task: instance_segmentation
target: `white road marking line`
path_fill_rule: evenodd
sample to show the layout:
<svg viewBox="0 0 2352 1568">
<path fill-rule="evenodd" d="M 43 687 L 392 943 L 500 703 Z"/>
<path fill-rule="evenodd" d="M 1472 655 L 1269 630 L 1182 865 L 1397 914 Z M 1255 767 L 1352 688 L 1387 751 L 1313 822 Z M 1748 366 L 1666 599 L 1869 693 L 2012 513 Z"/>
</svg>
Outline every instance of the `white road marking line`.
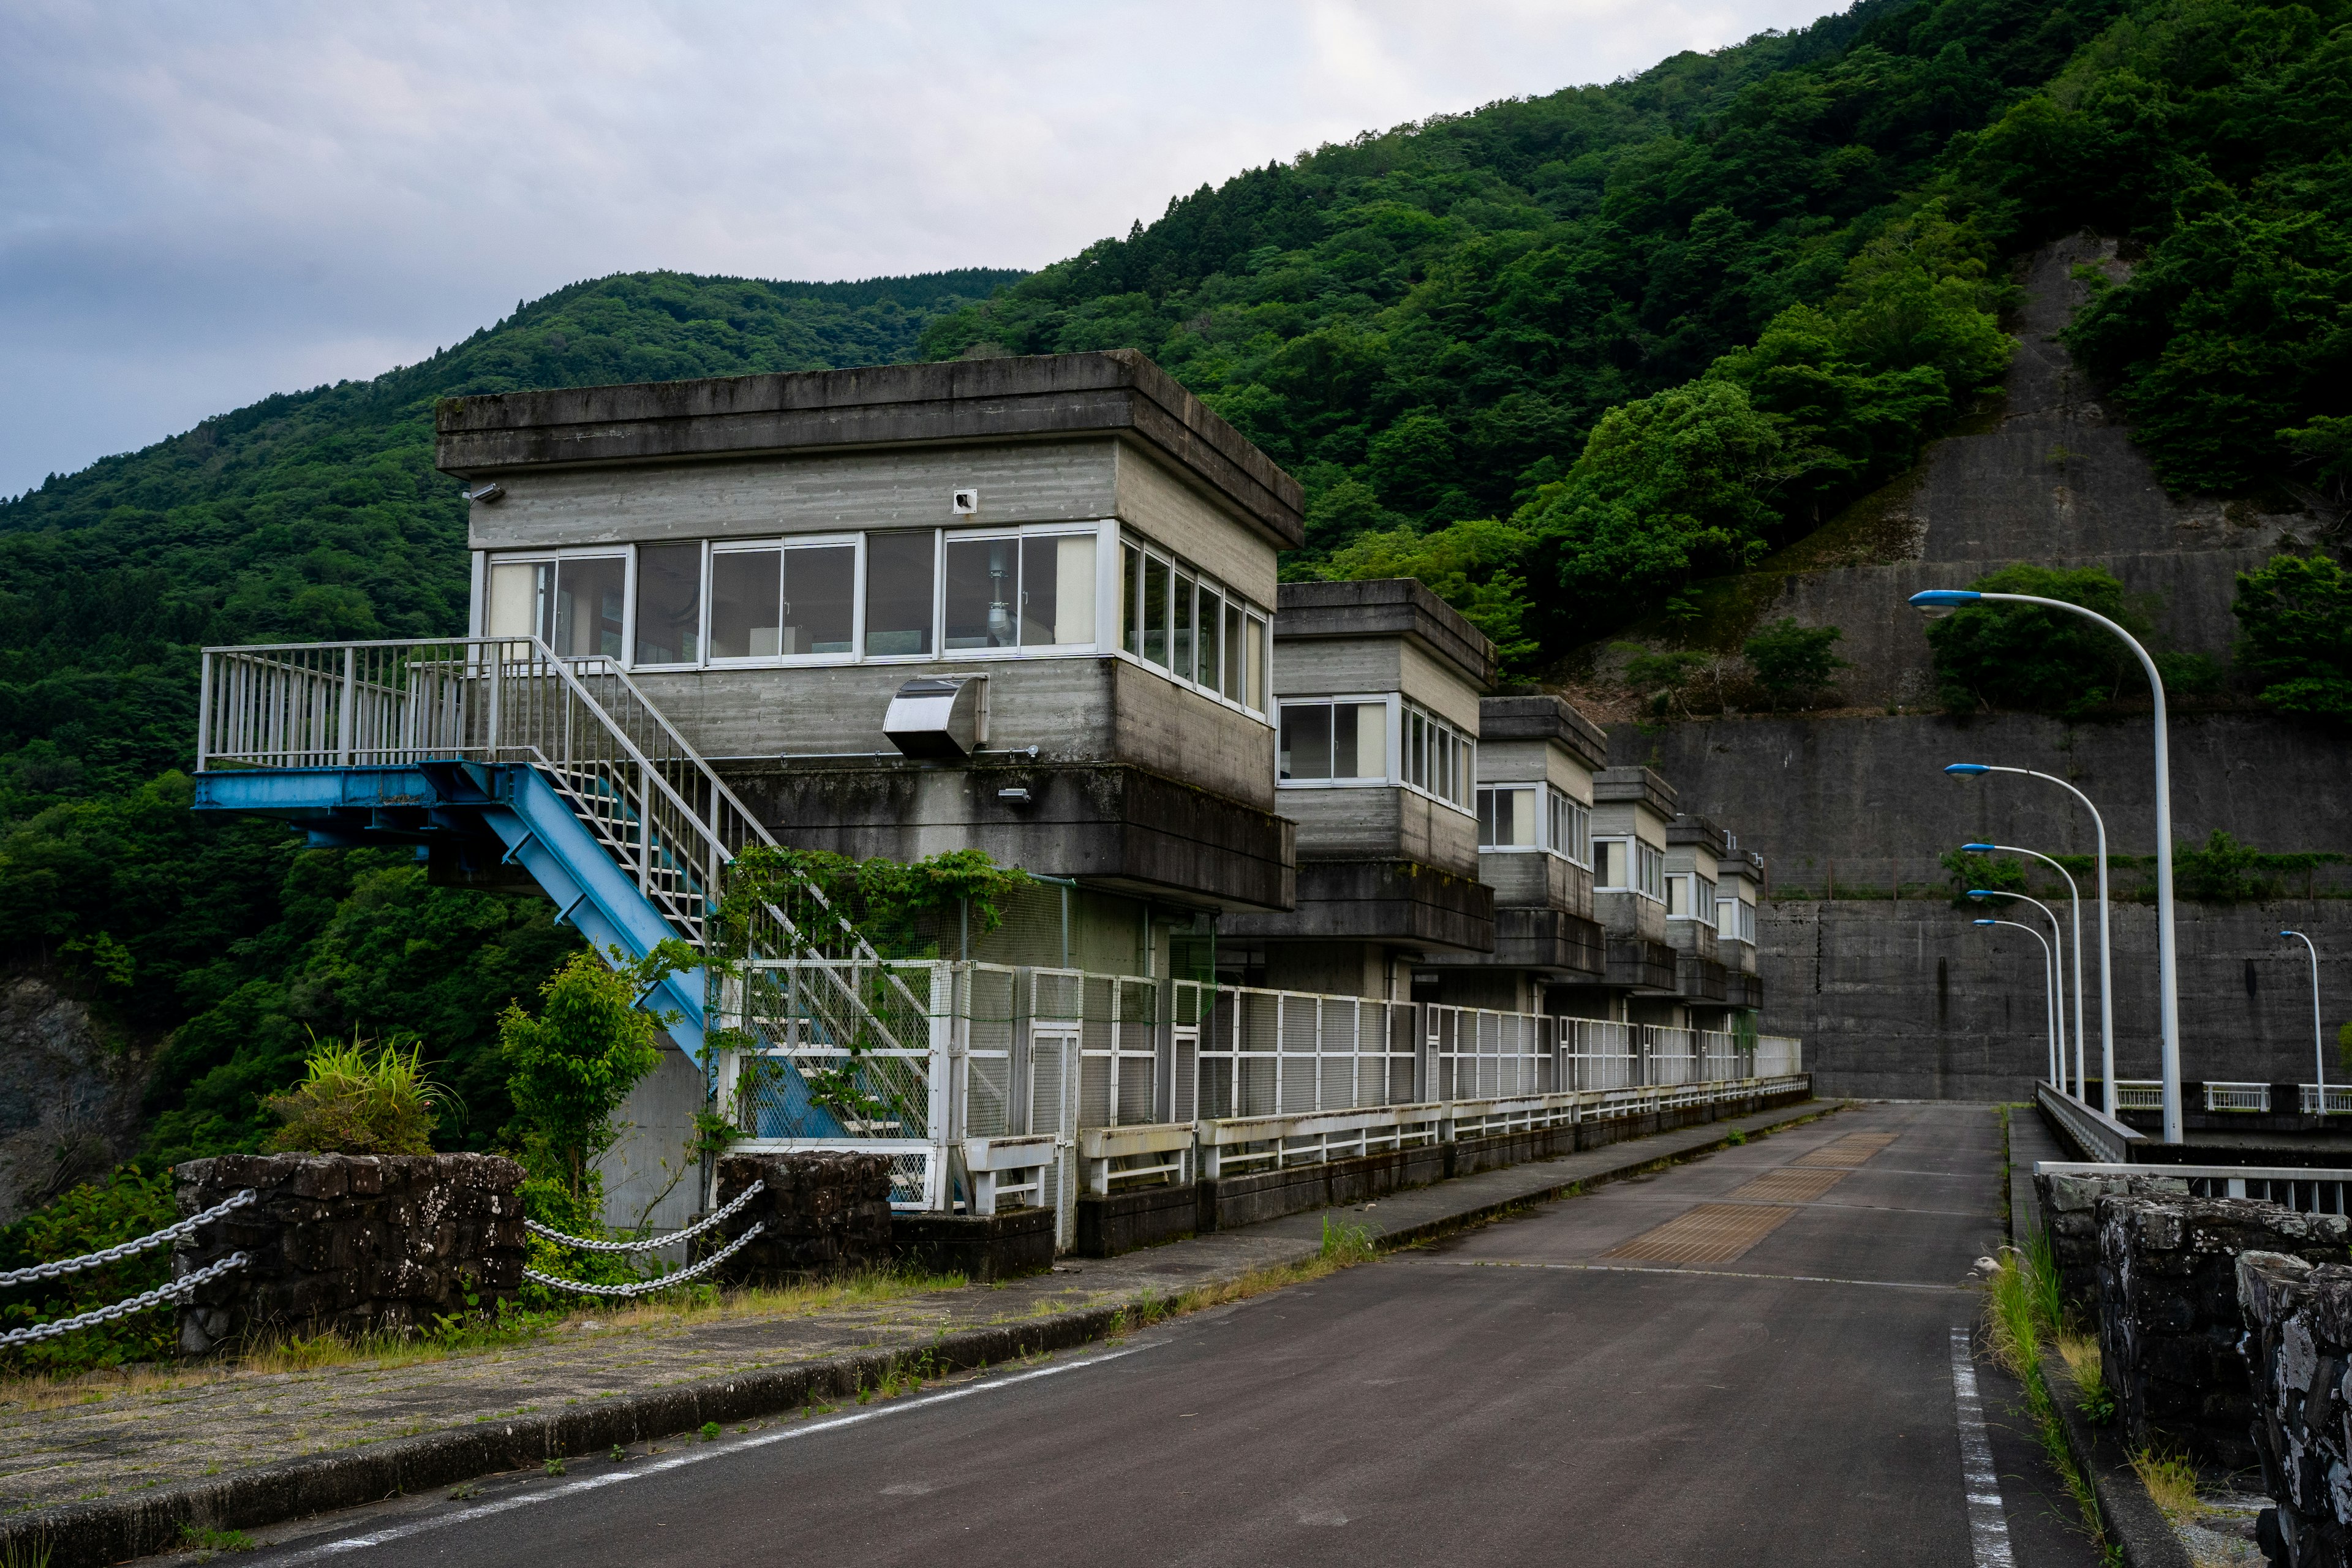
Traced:
<svg viewBox="0 0 2352 1568">
<path fill-rule="evenodd" d="M 1957 1422 L 1963 1465 L 1964 1489 L 1976 1568 L 2011 1568 L 2013 1561 L 1990 1446 L 1984 1424 L 1968 1327 L 1953 1327 L 1950 1341 Z"/>
<path fill-rule="evenodd" d="M 1591 1263 L 1554 1263 L 1476 1259 L 1413 1259 L 1411 1266 L 1471 1268 L 1531 1268 L 1550 1270 L 1628 1273 L 1685 1277 L 1705 1277 L 1758 1280 L 1821 1283 L 1935 1291 L 1961 1290 L 1968 1287 L 1926 1283 L 1668 1267 L 1647 1267 Z"/>
<path fill-rule="evenodd" d="M 1140 1345 L 1082 1360 L 1001 1377 L 987 1377 L 970 1384 L 913 1400 L 895 1402 L 833 1418 L 802 1424 L 726 1445 L 688 1451 L 616 1471 L 362 1534 L 332 1540 L 271 1561 L 288 1563 L 303 1562 L 388 1543 L 429 1531 L 661 1473 L 757 1448 L 1005 1388 L 1041 1378 L 1102 1364 L 1155 1347 Z"/>
</svg>

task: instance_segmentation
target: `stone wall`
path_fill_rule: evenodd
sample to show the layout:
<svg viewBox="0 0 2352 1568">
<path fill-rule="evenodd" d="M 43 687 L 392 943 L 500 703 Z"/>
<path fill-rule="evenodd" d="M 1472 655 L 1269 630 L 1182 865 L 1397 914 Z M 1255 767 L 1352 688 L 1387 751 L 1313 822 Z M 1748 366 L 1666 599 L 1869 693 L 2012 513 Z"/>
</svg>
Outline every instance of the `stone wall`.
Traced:
<svg viewBox="0 0 2352 1568">
<path fill-rule="evenodd" d="M 2145 1175 L 2052 1175 L 2036 1173 L 2032 1177 L 2038 1205 L 2049 1239 L 2065 1305 L 2084 1321 L 2095 1321 L 2098 1310 L 2101 1243 L 2095 1211 L 2098 1199 L 2112 1194 L 2187 1197 L 2188 1183 L 2182 1178 Z"/>
<path fill-rule="evenodd" d="M 2263 1522 L 2273 1559 L 2298 1568 L 2344 1568 L 2352 1563 L 2352 1268 L 2339 1263 L 2317 1265 L 2284 1254 L 2251 1252 L 2236 1260 L 2240 1304 L 2247 1332 L 2248 1359 L 2254 1414 L 2252 1436 L 2261 1462 L 2264 1490 L 2276 1506 Z"/>
<path fill-rule="evenodd" d="M 781 1285 L 883 1265 L 891 1256 L 889 1157 L 877 1153 L 796 1152 L 778 1154 L 728 1155 L 718 1161 L 719 1206 L 730 1203 L 756 1180 L 766 1187 L 726 1226 L 730 1237 L 741 1235 L 754 1221 L 763 1224 L 762 1233 L 721 1267 L 730 1284 Z"/>
<path fill-rule="evenodd" d="M 251 1261 L 205 1286 L 180 1310 L 180 1349 L 192 1356 L 268 1335 L 337 1332 L 352 1338 L 428 1327 L 436 1317 L 488 1309 L 520 1285 L 525 1246 L 519 1164 L 492 1155 L 451 1153 L 422 1156 L 231 1155 L 182 1163 L 173 1168 L 178 1211 L 184 1217 L 213 1207 L 242 1189 L 254 1189 L 258 1200 L 209 1224 L 173 1251 L 175 1278 L 242 1250 Z"/>
<path fill-rule="evenodd" d="M 2103 1369 L 2131 1447 L 2181 1445 L 2195 1461 L 2231 1470 L 2249 1469 L 2257 1460 L 2249 1435 L 2254 1414 L 2240 1341 L 2246 1326 L 2240 1311 L 2236 1258 L 2250 1251 L 2286 1253 L 2315 1262 L 2345 1258 L 2352 1224 L 2341 1215 L 2299 1214 L 2279 1205 L 2240 1199 L 2202 1199 L 2122 1194 L 2100 1197 L 2095 1209 L 2099 1237 L 2099 1333 Z"/>
</svg>

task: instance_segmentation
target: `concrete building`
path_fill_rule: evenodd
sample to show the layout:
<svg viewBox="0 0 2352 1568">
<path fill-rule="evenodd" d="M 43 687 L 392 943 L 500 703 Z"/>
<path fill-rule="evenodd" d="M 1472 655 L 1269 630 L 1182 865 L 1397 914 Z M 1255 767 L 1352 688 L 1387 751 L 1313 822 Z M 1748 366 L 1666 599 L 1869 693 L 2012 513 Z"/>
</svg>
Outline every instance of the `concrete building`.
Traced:
<svg viewBox="0 0 2352 1568">
<path fill-rule="evenodd" d="M 537 633 L 560 654 L 614 659 L 785 845 L 906 860 L 963 847 L 1079 887 L 1072 952 L 1006 955 L 1118 973 L 1162 973 L 1203 915 L 1289 909 L 1294 896 L 1292 826 L 1276 810 L 1269 647 L 1277 552 L 1300 544 L 1299 485 L 1142 355 L 1121 351 L 453 399 L 439 410 L 439 466 L 469 483 L 476 636 Z"/>
<path fill-rule="evenodd" d="M 1496 679 L 1495 648 L 1482 634 L 1416 580 L 1283 584 L 1274 626 L 1277 810 L 1297 824 L 1297 902 L 1292 913 L 1237 912 L 1221 923 L 1221 969 L 1243 984 L 1408 1000 L 1413 964 L 1428 953 L 1490 953 L 1496 942 L 1495 891 L 1482 879 L 1475 794 L 1481 697 Z"/>
</svg>

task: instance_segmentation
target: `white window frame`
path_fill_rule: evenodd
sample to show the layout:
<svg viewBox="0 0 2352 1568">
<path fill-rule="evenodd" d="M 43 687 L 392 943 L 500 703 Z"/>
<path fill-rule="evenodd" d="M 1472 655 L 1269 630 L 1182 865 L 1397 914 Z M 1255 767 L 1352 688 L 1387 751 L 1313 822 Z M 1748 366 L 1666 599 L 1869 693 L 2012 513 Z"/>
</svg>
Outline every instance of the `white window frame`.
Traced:
<svg viewBox="0 0 2352 1568">
<path fill-rule="evenodd" d="M 1756 940 L 1756 906 L 1733 893 L 1726 894 L 1719 891 L 1717 900 L 1717 924 L 1719 939 L 1744 942 L 1753 946 Z M 1725 928 L 1725 911 L 1727 907 L 1732 911 L 1729 929 Z"/>
<path fill-rule="evenodd" d="M 1107 634 L 1098 617 L 1096 647 L 1182 688 L 1277 729 L 1280 704 L 1294 698 L 1277 697 L 1271 690 L 1274 675 L 1270 613 L 1189 560 L 1125 529 L 1107 527 L 1103 536 L 1108 542 L 1105 600 L 1118 606 Z M 1170 584 L 1169 637 L 1174 637 L 1173 595 L 1175 582 L 1189 577 L 1195 584 L 1194 672 L 1198 672 L 1198 590 L 1206 590 L 1243 614 L 1242 672 L 1243 700 L 1228 697 L 1223 691 L 1144 658 L 1141 645 L 1146 624 L 1141 599 L 1153 561 L 1166 568 Z M 1259 652 L 1259 708 L 1249 705 L 1247 657 L 1254 647 Z M 1135 619 L 1138 647 L 1130 651 L 1125 642 L 1130 614 Z M 1127 577 L 1127 554 L 1132 550 L 1138 563 L 1131 580 Z M 1222 638 L 1220 647 L 1228 663 L 1237 656 L 1234 648 Z M 1299 781 L 1329 785 L 1333 781 Z M 1322 700 L 1349 700 L 1333 695 Z"/>
<path fill-rule="evenodd" d="M 1622 844 L 1630 847 L 1624 859 L 1635 880 L 1631 883 L 1597 884 L 1594 891 L 1631 892 L 1664 905 L 1665 901 L 1664 873 L 1664 852 L 1635 835 L 1606 834 L 1593 837 L 1596 868 L 1599 859 L 1598 847 L 1603 844 Z"/>
<path fill-rule="evenodd" d="M 1547 786 L 1528 781 L 1481 781 L 1474 791 L 1474 813 L 1479 823 L 1481 853 L 1544 853 L 1549 851 Z M 1535 840 L 1528 844 L 1497 844 L 1486 842 L 1486 816 L 1479 797 L 1496 792 L 1528 792 L 1537 797 L 1530 809 Z"/>
<path fill-rule="evenodd" d="M 1592 864 L 1590 807 L 1550 784 L 1544 784 L 1545 809 L 1540 827 L 1546 850 L 1590 871 Z M 1554 841 L 1562 837 L 1560 828 L 1565 818 L 1565 844 Z"/>
<path fill-rule="evenodd" d="M 1717 884 L 1695 870 L 1666 875 L 1668 892 L 1666 900 L 1670 919 L 1690 921 L 1711 929 L 1717 929 L 1717 917 L 1716 912 Z M 1681 913 L 1674 912 L 1674 884 L 1681 883 L 1685 911 Z"/>
<path fill-rule="evenodd" d="M 1395 693 L 1376 693 L 1291 694 L 1271 699 L 1270 718 L 1276 734 L 1276 785 L 1282 789 L 1377 788 L 1393 786 L 1399 774 L 1399 741 Z M 1279 751 L 1282 712 L 1287 708 L 1316 706 L 1331 707 L 1339 704 L 1380 706 L 1383 713 L 1383 771 L 1380 775 L 1314 780 L 1286 780 L 1280 777 Z"/>
<path fill-rule="evenodd" d="M 493 569 L 502 565 L 553 563 L 566 560 L 620 559 L 624 562 L 622 655 L 614 661 L 625 668 L 635 644 L 636 586 L 636 555 L 635 544 L 604 544 L 523 550 L 482 552 L 483 560 L 480 571 L 480 607 L 475 618 L 481 629 L 478 635 L 488 637 L 488 618 L 490 608 L 490 581 Z M 614 658 L 601 655 L 563 656 L 569 658 Z M 535 625 L 531 635 L 536 636 L 540 628 Z"/>
</svg>

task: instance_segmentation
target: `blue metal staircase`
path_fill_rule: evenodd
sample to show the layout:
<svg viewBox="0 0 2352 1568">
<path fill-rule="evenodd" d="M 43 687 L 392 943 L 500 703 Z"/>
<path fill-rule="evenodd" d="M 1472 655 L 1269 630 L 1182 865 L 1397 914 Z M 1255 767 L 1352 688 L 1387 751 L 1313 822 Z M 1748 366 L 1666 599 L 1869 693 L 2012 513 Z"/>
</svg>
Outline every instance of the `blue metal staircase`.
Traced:
<svg viewBox="0 0 2352 1568">
<path fill-rule="evenodd" d="M 608 659 L 563 659 L 535 637 L 270 646 L 205 650 L 194 806 L 281 818 L 323 847 L 415 845 L 440 872 L 483 879 L 520 867 L 601 953 L 642 959 L 670 937 L 708 953 L 727 867 L 742 849 L 776 841 L 626 675 Z M 815 889 L 803 884 L 791 900 L 800 921 L 772 902 L 751 913 L 748 963 L 720 986 L 706 968 L 668 974 L 647 995 L 682 1049 L 698 1058 L 722 1023 L 772 1046 L 826 1046 L 853 1037 L 896 1046 L 889 1021 L 877 1015 L 870 987 L 896 985 L 877 954 Z M 766 1079 L 772 1089 L 749 1132 L 811 1140 L 847 1136 L 836 1117 L 813 1102 L 789 1049 Z M 752 984 L 777 968 L 810 959 L 786 988 Z"/>
</svg>

